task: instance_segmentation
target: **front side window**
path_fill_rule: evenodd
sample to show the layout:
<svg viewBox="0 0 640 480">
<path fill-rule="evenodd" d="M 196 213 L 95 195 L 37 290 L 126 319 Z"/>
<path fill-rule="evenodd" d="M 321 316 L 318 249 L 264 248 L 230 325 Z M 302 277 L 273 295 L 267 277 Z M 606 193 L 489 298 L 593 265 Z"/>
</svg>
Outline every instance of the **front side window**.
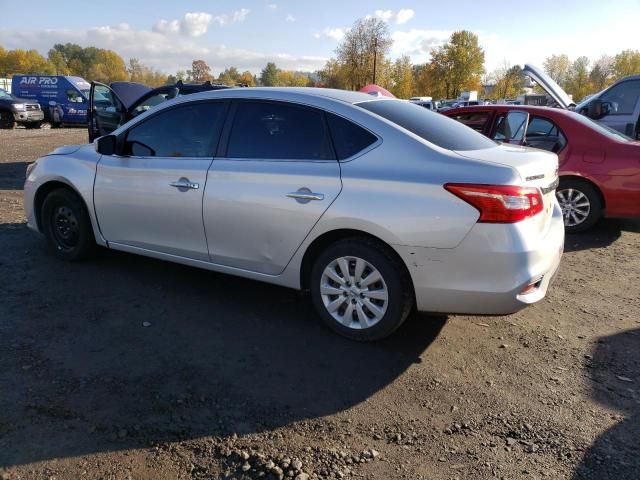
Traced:
<svg viewBox="0 0 640 480">
<path fill-rule="evenodd" d="M 627 81 L 624 81 L 614 86 L 602 94 L 598 99 L 611 105 L 610 110 L 611 114 L 632 114 L 634 111 L 640 97 L 640 80 L 631 80 Z"/>
<path fill-rule="evenodd" d="M 451 116 L 452 118 L 477 131 L 481 133 L 484 132 L 486 124 L 489 118 L 489 112 L 472 112 L 468 113 L 462 113 Z"/>
<path fill-rule="evenodd" d="M 336 154 L 339 160 L 344 160 L 357 154 L 377 141 L 377 137 L 368 131 L 352 122 L 333 114 L 327 113 L 327 120 Z"/>
<path fill-rule="evenodd" d="M 324 125 L 323 112 L 319 110 L 286 103 L 261 101 L 248 101 L 238 103 L 227 147 L 227 157 L 232 158 L 259 159 L 324 160 L 333 159 L 328 134 Z"/>
<path fill-rule="evenodd" d="M 190 103 L 163 110 L 131 128 L 127 133 L 125 145 L 125 154 L 137 156 L 176 157 L 213 157 L 224 119 L 225 104 L 221 102 L 202 102 L 200 103 Z"/>
</svg>

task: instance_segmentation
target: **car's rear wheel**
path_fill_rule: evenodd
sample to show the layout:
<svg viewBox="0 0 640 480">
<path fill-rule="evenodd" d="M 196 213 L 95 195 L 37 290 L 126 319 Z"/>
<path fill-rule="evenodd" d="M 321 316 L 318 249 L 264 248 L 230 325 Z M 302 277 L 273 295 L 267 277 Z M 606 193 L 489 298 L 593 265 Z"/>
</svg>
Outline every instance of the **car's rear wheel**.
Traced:
<svg viewBox="0 0 640 480">
<path fill-rule="evenodd" d="M 0 110 L 0 129 L 12 129 L 15 127 L 16 123 L 13 115 L 10 111 Z"/>
<path fill-rule="evenodd" d="M 29 123 L 25 124 L 25 127 L 28 129 L 38 129 L 41 127 L 41 123 L 39 122 L 32 122 L 34 123 Z"/>
<path fill-rule="evenodd" d="M 83 201 L 73 192 L 64 188 L 54 190 L 48 194 L 42 205 L 41 216 L 41 221 L 43 232 L 52 251 L 60 258 L 71 261 L 81 260 L 87 258 L 93 254 L 96 246 L 90 219 Z"/>
<path fill-rule="evenodd" d="M 577 179 L 567 179 L 561 181 L 556 193 L 564 218 L 565 230 L 569 233 L 579 233 L 587 230 L 593 227 L 602 216 L 603 207 L 601 198 L 599 193 L 594 186 L 587 182 Z"/>
<path fill-rule="evenodd" d="M 388 336 L 402 324 L 409 314 L 413 306 L 414 298 L 410 280 L 403 265 L 383 244 L 364 238 L 353 238 L 339 241 L 331 245 L 322 252 L 313 265 L 310 284 L 313 303 L 321 318 L 331 329 L 348 338 L 361 341 L 375 340 Z"/>
</svg>

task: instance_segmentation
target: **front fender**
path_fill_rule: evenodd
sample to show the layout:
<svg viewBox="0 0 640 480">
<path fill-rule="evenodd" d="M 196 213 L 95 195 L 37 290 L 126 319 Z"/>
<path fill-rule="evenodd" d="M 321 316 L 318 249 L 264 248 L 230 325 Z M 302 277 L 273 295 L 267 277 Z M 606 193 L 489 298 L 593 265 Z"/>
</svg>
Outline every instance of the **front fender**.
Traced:
<svg viewBox="0 0 640 480">
<path fill-rule="evenodd" d="M 44 195 L 58 186 L 65 186 L 76 192 L 85 203 L 90 218 L 96 241 L 99 245 L 108 246 L 100 231 L 95 212 L 93 197 L 93 188 L 96 172 L 96 167 L 99 155 L 92 149 L 82 147 L 72 155 L 51 155 L 39 158 L 27 176 L 24 187 L 24 206 L 29 228 L 40 231 L 39 213 L 37 210 L 44 199 Z"/>
</svg>

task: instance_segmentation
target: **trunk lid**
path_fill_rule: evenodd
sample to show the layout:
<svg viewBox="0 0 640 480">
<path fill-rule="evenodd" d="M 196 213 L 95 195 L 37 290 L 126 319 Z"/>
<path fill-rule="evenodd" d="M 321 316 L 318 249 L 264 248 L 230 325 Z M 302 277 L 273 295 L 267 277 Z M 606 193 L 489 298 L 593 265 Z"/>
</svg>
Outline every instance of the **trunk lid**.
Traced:
<svg viewBox="0 0 640 480">
<path fill-rule="evenodd" d="M 564 90 L 549 76 L 539 68 L 529 64 L 525 64 L 523 70 L 523 74 L 527 75 L 545 90 L 547 94 L 551 96 L 554 100 L 561 108 L 566 109 L 574 108 L 575 104 Z"/>
<path fill-rule="evenodd" d="M 469 151 L 456 151 L 458 155 L 469 158 L 512 167 L 521 177 L 521 186 L 538 188 L 542 194 L 544 206 L 544 210 L 532 218 L 536 221 L 539 232 L 545 232 L 549 227 L 555 202 L 555 193 L 558 183 L 558 158 L 555 154 L 531 148 L 509 145 L 503 145 L 493 148 Z"/>
</svg>

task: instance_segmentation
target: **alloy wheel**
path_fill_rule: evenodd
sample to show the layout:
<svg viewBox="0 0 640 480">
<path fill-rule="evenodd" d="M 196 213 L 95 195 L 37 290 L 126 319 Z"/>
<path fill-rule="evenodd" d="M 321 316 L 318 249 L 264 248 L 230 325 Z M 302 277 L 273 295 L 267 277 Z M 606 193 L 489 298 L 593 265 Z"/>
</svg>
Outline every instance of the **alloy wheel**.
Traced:
<svg viewBox="0 0 640 480">
<path fill-rule="evenodd" d="M 566 188 L 568 189 L 558 190 L 556 193 L 563 215 L 565 227 L 574 227 L 583 223 L 588 218 L 591 211 L 591 204 L 588 197 L 582 191 L 572 188 Z"/>
<path fill-rule="evenodd" d="M 328 264 L 323 271 L 320 282 L 320 292 L 323 303 L 328 312 L 337 322 L 346 327 L 357 330 L 369 328 L 377 324 L 384 316 L 387 310 L 389 299 L 388 288 L 380 272 L 371 264 L 362 258 L 351 256 L 346 256 L 335 259 Z"/>
</svg>

